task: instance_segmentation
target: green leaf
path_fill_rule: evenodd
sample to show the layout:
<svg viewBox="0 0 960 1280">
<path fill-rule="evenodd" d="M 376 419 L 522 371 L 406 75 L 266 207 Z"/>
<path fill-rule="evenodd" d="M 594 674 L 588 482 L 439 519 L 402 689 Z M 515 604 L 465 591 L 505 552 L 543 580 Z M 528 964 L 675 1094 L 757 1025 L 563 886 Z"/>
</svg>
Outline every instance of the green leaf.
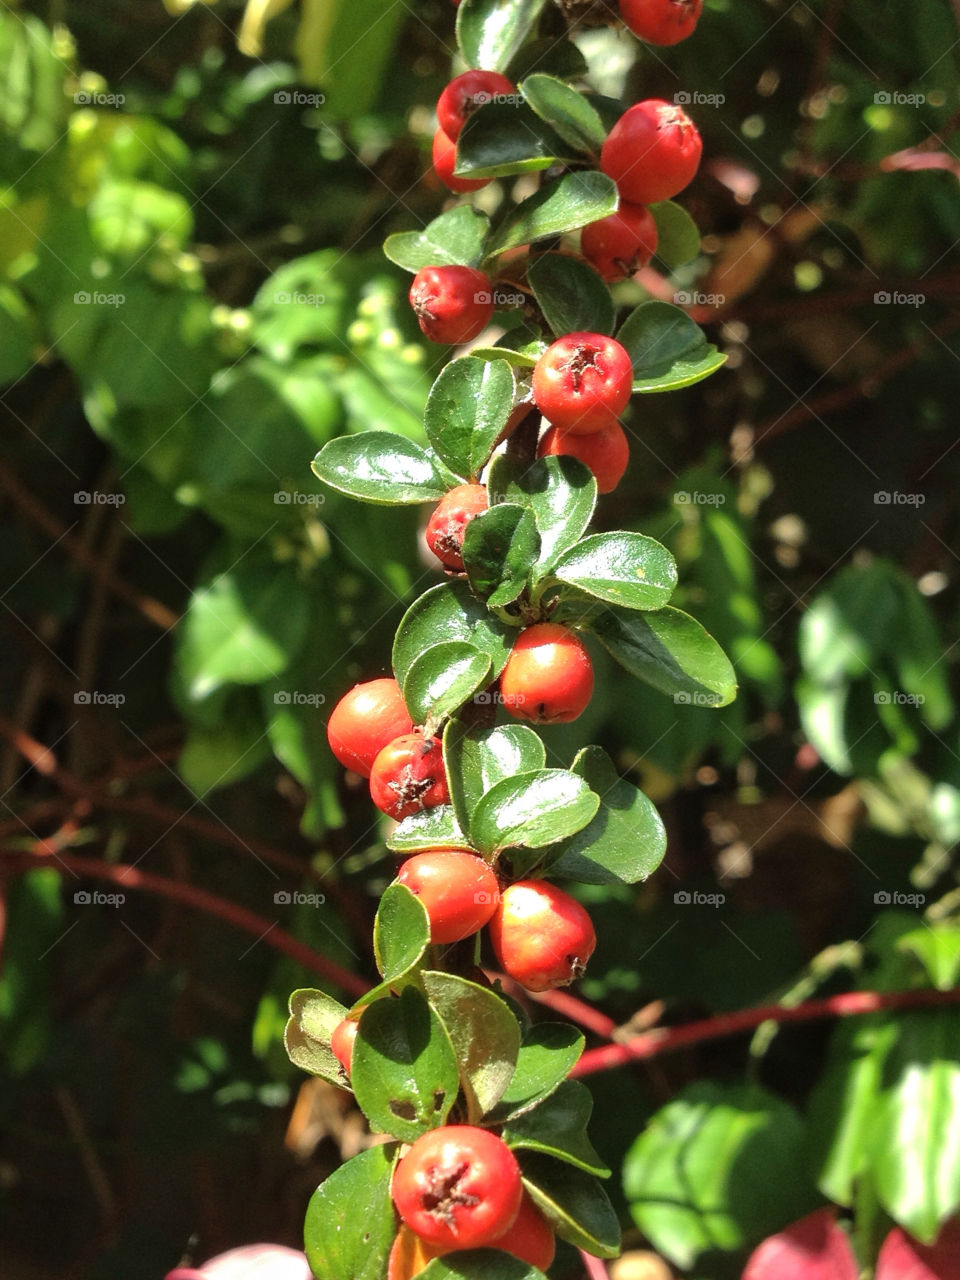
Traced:
<svg viewBox="0 0 960 1280">
<path fill-rule="evenodd" d="M 511 414 L 515 392 L 515 379 L 509 363 L 502 359 L 490 362 L 466 355 L 446 365 L 434 384 L 427 401 L 424 420 L 427 436 L 438 457 L 457 475 L 472 480 L 487 462 Z"/>
<path fill-rule="evenodd" d="M 699 1255 L 716 1249 L 733 1251 L 747 1248 L 816 1206 L 816 1192 L 804 1178 L 804 1129 L 793 1108 L 758 1086 L 698 1082 L 657 1112 L 628 1152 L 624 1166 L 624 1189 L 634 1220 L 656 1249 L 683 1271 L 693 1267 Z"/>
<path fill-rule="evenodd" d="M 589 69 L 586 59 L 572 40 L 553 36 L 534 40 L 523 46 L 511 61 L 506 74 L 516 84 L 522 83 L 526 76 L 535 72 L 546 73 L 569 80 L 577 79 L 588 74 Z"/>
<path fill-rule="evenodd" d="M 339 437 L 328 442 L 313 460 L 312 469 L 319 479 L 342 493 L 374 504 L 397 505 L 436 501 L 446 493 L 449 485 L 426 451 L 412 441 L 392 431 L 373 430 Z"/>
<path fill-rule="evenodd" d="M 448 641 L 428 647 L 413 662 L 404 680 L 403 695 L 412 720 L 417 724 L 437 725 L 451 715 L 480 689 L 490 682 L 491 657 L 465 641 Z"/>
<path fill-rule="evenodd" d="M 471 835 L 479 849 L 484 853 L 493 854 L 509 848 L 522 847 L 533 849 L 543 848 L 578 831 L 592 819 L 599 807 L 599 797 L 592 792 L 584 780 L 566 769 L 542 769 L 525 772 L 497 783 L 483 796 L 476 808 L 471 823 Z"/>
<path fill-rule="evenodd" d="M 588 468 L 577 459 L 565 456 L 553 456 L 529 462 L 500 453 L 495 457 L 489 469 L 487 484 L 491 505 L 511 503 L 530 508 L 534 513 L 541 540 L 539 563 L 545 568 L 580 539 L 592 518 L 597 496 L 596 481 Z"/>
<path fill-rule="evenodd" d="M 547 74 L 531 74 L 522 82 L 521 89 L 524 97 L 532 109 L 559 134 L 562 139 L 578 150 L 589 155 L 598 155 L 606 136 L 606 130 L 599 116 L 586 97 L 561 80 Z"/>
<path fill-rule="evenodd" d="M 323 88 L 323 113 L 325 119 L 351 120 L 372 114 L 389 82 L 395 47 L 404 19 L 402 12 L 384 8 L 380 0 L 306 0 L 300 7 L 301 21 L 294 41 L 300 70 L 299 84 Z M 259 15 L 270 15 L 286 6 L 283 0 L 246 7 L 245 27 Z M 259 58 L 261 51 L 256 40 L 248 47 L 241 34 L 241 51 Z"/>
<path fill-rule="evenodd" d="M 658 238 L 657 245 L 657 256 L 669 268 L 673 269 L 692 261 L 700 252 L 700 235 L 695 222 L 686 210 L 672 201 L 666 200 L 649 205 L 649 210 L 656 222 Z"/>
<path fill-rule="evenodd" d="M 461 1084 L 468 1106 L 467 1123 L 475 1124 L 500 1101 L 515 1072 L 520 1044 L 520 1030 L 515 1017 L 505 1002 L 491 990 L 450 973 L 426 970 L 422 976 L 427 997 L 446 1028 L 458 1060 Z"/>
<path fill-rule="evenodd" d="M 396 233 L 388 236 L 383 246 L 385 255 L 400 267 L 414 273 L 425 267 L 459 265 L 476 267 L 482 259 L 484 243 L 489 231 L 489 219 L 485 214 L 468 205 L 459 205 L 431 221 L 422 231 Z"/>
<path fill-rule="evenodd" d="M 347 1009 L 321 991 L 313 989 L 294 990 L 289 999 L 289 1016 L 284 1033 L 284 1044 L 290 1061 L 302 1070 L 343 1088 L 348 1082 L 346 1074 L 330 1048 L 330 1037 L 335 1029 L 347 1016 Z"/>
<path fill-rule="evenodd" d="M 494 231 L 486 251 L 490 256 L 502 253 L 509 249 L 576 230 L 591 222 L 599 220 L 616 211 L 618 204 L 617 188 L 612 179 L 594 170 L 566 174 L 547 184 L 510 211 Z"/>
<path fill-rule="evenodd" d="M 543 769 L 545 762 L 545 750 L 542 740 L 535 731 L 523 725 L 508 725 L 486 728 L 478 728 L 455 718 L 446 727 L 443 743 L 444 757 L 453 805 L 463 826 L 468 829 L 471 816 L 482 796 L 501 780 L 513 777 L 520 773 Z"/>
<path fill-rule="evenodd" d="M 448 1032 L 420 989 L 408 985 L 397 998 L 381 999 L 366 1008 L 361 1018 L 351 1060 L 351 1081 L 358 1104 L 375 1131 L 388 1133 L 408 1143 L 445 1122 L 455 1102 L 459 1088 L 458 1063 Z"/>
<path fill-rule="evenodd" d="M 550 858 L 549 869 L 551 874 L 593 884 L 634 883 L 645 880 L 661 863 L 666 851 L 666 831 L 657 809 L 643 791 L 621 777 L 606 752 L 596 746 L 587 746 L 578 755 L 571 766 L 600 797 L 600 807 L 596 816 L 589 824 L 562 844 L 558 856 Z"/>
<path fill-rule="evenodd" d="M 372 1146 L 343 1164 L 321 1184 L 310 1199 L 304 1224 L 304 1247 L 310 1267 L 317 1280 L 382 1280 L 396 1229 L 396 1222 L 390 1190 L 396 1144 Z"/>
<path fill-rule="evenodd" d="M 505 1251 L 488 1248 L 480 1250 L 459 1251 L 432 1260 L 424 1270 L 417 1273 L 419 1280 L 490 1280 L 494 1277 L 498 1280 L 547 1280 L 543 1272 Z"/>
<path fill-rule="evenodd" d="M 538 19 L 546 0 L 461 0 L 456 23 L 457 39 L 460 50 L 469 67 L 489 70 L 504 71 L 523 43 Z"/>
<path fill-rule="evenodd" d="M 572 1245 L 597 1257 L 612 1258 L 619 1254 L 621 1246 L 620 1228 L 616 1214 L 603 1188 L 592 1175 L 538 1153 L 525 1152 L 521 1161 L 524 1184 L 537 1206 L 550 1221 L 557 1235 Z"/>
<path fill-rule="evenodd" d="M 648 613 L 629 612 L 612 607 L 595 606 L 564 601 L 556 612 L 556 621 L 577 622 L 595 635 L 617 661 L 635 676 L 674 698 L 678 704 L 718 707 L 728 704 L 736 695 L 736 675 L 729 661 L 718 644 L 694 618 L 671 606 Z"/>
<path fill-rule="evenodd" d="M 598 600 L 631 609 L 656 610 L 666 605 L 677 585 L 677 569 L 673 557 L 667 549 L 654 539 L 639 533 L 621 532 L 595 534 L 585 538 L 564 553 L 554 565 L 549 576 Z"/>
<path fill-rule="evenodd" d="M 475 111 L 467 120 L 457 141 L 455 175 L 473 178 L 509 176 L 542 170 L 550 167 L 558 161 L 575 161 L 576 151 L 524 104 L 492 102 Z"/>
<path fill-rule="evenodd" d="M 457 821 L 453 807 L 449 805 L 441 805 L 420 811 L 403 820 L 386 839 L 388 849 L 398 853 L 413 853 L 424 850 L 448 847 L 466 848 L 470 844 Z"/>
<path fill-rule="evenodd" d="M 930 983 L 938 990 L 948 990 L 956 986 L 960 977 L 960 926 L 954 921 L 936 921 L 902 935 L 896 945 L 898 950 L 907 952 L 915 956 L 920 962 Z"/>
<path fill-rule="evenodd" d="M 421 960 L 429 943 L 430 931 L 428 915 L 421 901 L 405 885 L 391 884 L 382 895 L 375 920 L 373 942 L 377 967 L 386 983 L 395 983 L 407 976 Z"/>
<path fill-rule="evenodd" d="M 509 503 L 503 503 L 492 507 L 469 522 L 465 531 L 462 554 L 469 581 L 474 591 L 486 599 L 489 607 L 497 608 L 515 601 L 525 587 L 531 566 L 536 562 L 540 551 L 540 538 L 533 512 L 528 508 Z"/>
<path fill-rule="evenodd" d="M 515 1119 L 529 1111 L 552 1094 L 566 1078 L 582 1054 L 585 1041 L 583 1035 L 571 1024 L 546 1022 L 533 1025 L 524 1035 L 518 1056 L 516 1070 L 500 1102 L 491 1117 L 490 1123 L 499 1123 Z"/>
<path fill-rule="evenodd" d="M 413 663 L 423 650 L 432 645 L 449 641 L 464 641 L 489 656 L 492 664 L 491 679 L 499 675 L 509 655 L 516 632 L 494 619 L 484 604 L 473 595 L 465 582 L 440 584 L 424 593 L 407 611 L 401 621 L 395 637 L 393 649 L 393 665 L 396 678 L 402 687 Z"/>
<path fill-rule="evenodd" d="M 531 369 L 537 364 L 538 355 L 523 351 L 513 350 L 508 347 L 499 345 L 491 347 L 473 347 L 470 354 L 473 358 L 491 361 L 500 361 L 504 360 L 513 367 L 518 368 Z"/>
<path fill-rule="evenodd" d="M 505 1143 L 514 1150 L 525 1149 L 548 1155 L 598 1177 L 609 1177 L 611 1171 L 598 1156 L 587 1135 L 587 1128 L 593 1108 L 593 1099 L 589 1089 L 578 1081 L 565 1079 L 551 1095 L 536 1107 L 507 1124 L 501 1135 Z"/>
<path fill-rule="evenodd" d="M 579 259 L 560 253 L 545 253 L 532 263 L 528 271 L 528 280 L 546 320 L 554 334 L 561 335 L 576 332 L 612 333 L 615 325 L 615 307 L 609 290 L 597 272 Z"/>
<path fill-rule="evenodd" d="M 706 338 L 699 326 L 677 306 L 657 301 L 649 301 L 638 306 L 627 318 L 617 336 L 619 341 L 627 350 L 633 363 L 635 392 L 656 392 L 680 389 L 704 379 L 722 366 L 726 359 Z"/>
</svg>

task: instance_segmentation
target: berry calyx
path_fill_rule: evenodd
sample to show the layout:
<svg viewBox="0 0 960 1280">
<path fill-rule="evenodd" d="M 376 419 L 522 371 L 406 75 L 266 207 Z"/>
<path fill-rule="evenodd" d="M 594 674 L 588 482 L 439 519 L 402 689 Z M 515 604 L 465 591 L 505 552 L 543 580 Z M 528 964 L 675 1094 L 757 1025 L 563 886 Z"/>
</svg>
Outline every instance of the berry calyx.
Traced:
<svg viewBox="0 0 960 1280">
<path fill-rule="evenodd" d="M 610 425 L 597 432 L 586 434 L 563 431 L 555 426 L 549 428 L 542 438 L 538 447 L 538 456 L 565 455 L 576 457 L 590 469 L 596 478 L 599 494 L 606 494 L 614 490 L 624 475 L 629 459 L 629 445 L 626 434 L 620 424 L 613 419 Z"/>
<path fill-rule="evenodd" d="M 549 882 L 542 880 L 516 881 L 502 892 L 500 904 L 490 922 L 490 935 L 496 956 L 505 973 L 530 991 L 538 992 L 569 984 L 582 976 L 596 945 L 596 935 L 588 913 L 576 900 Z"/>
<path fill-rule="evenodd" d="M 551 344 L 538 360 L 533 372 L 532 391 L 536 406 L 552 425 L 571 431 L 585 433 L 602 430 L 622 413 L 630 399 L 633 372 L 629 354 L 619 342 L 605 335 L 585 332 L 567 334 Z"/>
<path fill-rule="evenodd" d="M 420 898 L 429 918 L 431 943 L 452 944 L 473 935 L 489 921 L 499 901 L 499 883 L 490 866 L 481 858 L 467 851 L 430 851 L 411 856 L 402 866 L 395 881 L 404 885 Z"/>
<path fill-rule="evenodd" d="M 645 206 L 622 201 L 617 212 L 584 227 L 581 236 L 581 250 L 583 255 L 606 282 L 614 282 L 631 276 L 647 265 L 655 254 L 658 242 L 657 225 L 653 216 Z"/>
<path fill-rule="evenodd" d="M 432 155 L 433 169 L 441 183 L 451 191 L 457 193 L 465 193 L 483 188 L 490 183 L 491 178 L 473 179 L 454 175 L 456 161 L 456 144 L 445 132 L 442 128 L 438 128 L 433 136 Z"/>
<path fill-rule="evenodd" d="M 455 141 L 469 116 L 477 109 L 498 97 L 513 96 L 517 92 L 512 82 L 500 73 L 483 70 L 469 70 L 451 80 L 440 95 L 437 103 L 436 112 L 439 125 L 450 139 Z"/>
<path fill-rule="evenodd" d="M 565 723 L 576 719 L 589 704 L 594 684 L 593 665 L 585 646 L 576 634 L 564 626 L 553 623 L 537 623 L 525 629 L 517 639 L 501 675 L 501 693 L 504 706 L 514 717 L 536 723 Z"/>
<path fill-rule="evenodd" d="M 353 1048 L 358 1030 L 358 1023 L 355 1019 L 345 1018 L 337 1026 L 331 1035 L 330 1048 L 346 1073 L 350 1075 Z"/>
<path fill-rule="evenodd" d="M 415 276 L 409 292 L 409 299 L 422 331 L 429 340 L 450 345 L 467 342 L 479 335 L 489 322 L 494 306 L 490 279 L 482 272 L 465 266 L 437 266 L 422 268 Z"/>
<path fill-rule="evenodd" d="M 328 742 L 335 757 L 342 765 L 368 779 L 377 754 L 392 740 L 413 731 L 413 725 L 408 713 L 397 681 L 391 677 L 358 684 L 340 699 L 330 716 L 327 725 Z"/>
<path fill-rule="evenodd" d="M 488 509 L 489 503 L 486 487 L 478 484 L 463 484 L 453 488 L 443 497 L 431 516 L 426 527 L 425 535 L 428 546 L 447 568 L 463 572 L 462 548 L 467 525 L 472 518 Z"/>
<path fill-rule="evenodd" d="M 682 107 L 662 100 L 649 99 L 633 105 L 618 120 L 604 142 L 601 153 L 601 169 L 616 182 L 622 198 L 632 203 L 645 205 L 670 198 L 685 188 L 697 173 L 702 153 L 702 142 L 697 128 Z"/>
<path fill-rule="evenodd" d="M 619 0 L 620 14 L 625 25 L 638 37 L 648 43 L 665 47 L 674 45 L 689 37 L 695 29 L 702 13 L 703 0 Z"/>
<path fill-rule="evenodd" d="M 398 821 L 423 809 L 449 803 L 449 795 L 440 740 L 416 734 L 409 734 L 398 738 L 387 745 L 377 756 L 370 774 L 370 791 L 373 802 L 382 811 Z"/>
<path fill-rule="evenodd" d="M 430 1245 L 457 1250 L 484 1247 L 499 1239 L 513 1225 L 519 1210 L 523 1191 L 519 1166 L 507 1145 L 490 1131 L 473 1126 L 457 1125 L 433 1129 L 416 1140 L 396 1167 L 392 1182 L 392 1196 L 399 1215 L 415 1234 Z"/>
</svg>

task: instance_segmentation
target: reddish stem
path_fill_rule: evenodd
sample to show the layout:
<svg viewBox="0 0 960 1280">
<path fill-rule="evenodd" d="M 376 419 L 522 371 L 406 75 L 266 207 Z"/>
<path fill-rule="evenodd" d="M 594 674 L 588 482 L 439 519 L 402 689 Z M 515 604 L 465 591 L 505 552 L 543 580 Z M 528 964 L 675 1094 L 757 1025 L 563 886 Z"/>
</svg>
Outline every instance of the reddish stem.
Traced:
<svg viewBox="0 0 960 1280">
<path fill-rule="evenodd" d="M 580 1249 L 578 1251 L 585 1268 L 587 1280 L 609 1280 L 609 1273 L 605 1263 L 600 1259 Z"/>
</svg>

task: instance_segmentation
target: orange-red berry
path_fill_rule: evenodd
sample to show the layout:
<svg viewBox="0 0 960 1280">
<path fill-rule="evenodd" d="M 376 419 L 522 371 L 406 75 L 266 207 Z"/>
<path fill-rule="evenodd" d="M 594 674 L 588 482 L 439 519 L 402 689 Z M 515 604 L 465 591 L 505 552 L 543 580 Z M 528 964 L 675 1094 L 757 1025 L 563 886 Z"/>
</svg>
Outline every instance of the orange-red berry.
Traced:
<svg viewBox="0 0 960 1280">
<path fill-rule="evenodd" d="M 581 977 L 596 945 L 596 935 L 588 913 L 576 900 L 549 882 L 542 880 L 516 881 L 502 892 L 500 904 L 490 922 L 490 934 L 496 956 L 505 973 L 530 991 L 542 991 L 566 985 Z"/>
<path fill-rule="evenodd" d="M 374 761 L 381 750 L 395 738 L 412 732 L 413 726 L 397 681 L 390 676 L 358 684 L 340 699 L 330 716 L 327 725 L 327 736 L 332 752 L 341 764 L 365 777 L 369 777 Z"/>
<path fill-rule="evenodd" d="M 504 706 L 515 717 L 535 723 L 564 723 L 576 719 L 589 704 L 594 684 L 592 661 L 583 643 L 576 634 L 564 626 L 553 623 L 539 623 L 526 628 L 517 639 L 501 675 L 501 693 Z"/>
</svg>

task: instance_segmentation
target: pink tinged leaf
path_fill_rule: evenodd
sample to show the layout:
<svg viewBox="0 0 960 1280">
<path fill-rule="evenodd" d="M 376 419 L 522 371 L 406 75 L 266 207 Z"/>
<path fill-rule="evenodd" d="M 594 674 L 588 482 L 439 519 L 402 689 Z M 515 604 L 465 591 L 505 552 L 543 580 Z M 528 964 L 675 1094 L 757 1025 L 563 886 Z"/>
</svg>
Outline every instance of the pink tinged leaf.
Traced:
<svg viewBox="0 0 960 1280">
<path fill-rule="evenodd" d="M 935 1244 L 924 1245 L 912 1239 L 900 1228 L 894 1228 L 888 1235 L 881 1248 L 874 1280 L 960 1280 L 960 1222 L 953 1220 L 944 1226 Z"/>
<path fill-rule="evenodd" d="M 263 1244 L 258 1244 L 235 1249 L 214 1258 L 199 1268 L 178 1268 L 168 1274 L 165 1280 L 312 1280 L 312 1275 L 304 1254 L 282 1246 Z"/>
<path fill-rule="evenodd" d="M 752 1254 L 743 1273 L 742 1280 L 857 1280 L 858 1270 L 848 1239 L 835 1222 L 833 1209 L 825 1208 L 810 1214 L 762 1242 Z"/>
</svg>

